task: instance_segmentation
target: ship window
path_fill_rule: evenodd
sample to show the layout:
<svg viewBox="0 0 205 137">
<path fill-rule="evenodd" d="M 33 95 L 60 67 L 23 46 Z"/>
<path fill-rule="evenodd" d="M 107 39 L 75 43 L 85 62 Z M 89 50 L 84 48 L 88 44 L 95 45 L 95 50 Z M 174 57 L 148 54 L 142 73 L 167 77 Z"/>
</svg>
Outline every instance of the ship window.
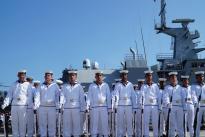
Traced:
<svg viewBox="0 0 205 137">
<path fill-rule="evenodd" d="M 204 67 L 205 65 L 203 62 L 202 64 L 201 62 L 200 67 Z"/>
<path fill-rule="evenodd" d="M 196 68 L 197 67 L 197 63 L 192 63 L 192 68 Z"/>
</svg>

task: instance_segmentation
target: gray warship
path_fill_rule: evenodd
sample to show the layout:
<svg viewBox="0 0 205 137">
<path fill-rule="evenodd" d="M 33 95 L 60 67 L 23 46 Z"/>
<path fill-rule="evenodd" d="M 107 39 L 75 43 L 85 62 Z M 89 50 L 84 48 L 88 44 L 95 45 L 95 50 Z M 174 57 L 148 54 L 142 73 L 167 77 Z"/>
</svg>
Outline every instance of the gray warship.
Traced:
<svg viewBox="0 0 205 137">
<path fill-rule="evenodd" d="M 144 71 L 151 68 L 154 72 L 154 81 L 157 82 L 157 79 L 162 77 L 167 79 L 167 74 L 171 71 L 176 71 L 180 74 L 179 76 L 183 74 L 190 75 L 191 80 L 192 84 L 195 80 L 194 71 L 205 70 L 205 59 L 200 58 L 197 54 L 205 50 L 205 48 L 197 48 L 198 44 L 197 42 L 193 42 L 200 37 L 200 33 L 196 30 L 192 33 L 188 27 L 189 24 L 194 22 L 194 19 L 176 19 L 171 22 L 176 23 L 182 25 L 176 28 L 168 27 L 166 24 L 166 0 L 161 0 L 161 12 L 160 10 L 161 23 L 155 25 L 155 29 L 157 34 L 162 33 L 171 37 L 171 40 L 173 40 L 173 53 L 171 54 L 164 53 L 156 55 L 156 59 L 158 62 L 158 64 L 152 66 L 148 66 L 146 56 L 146 54 L 139 54 L 137 49 L 130 48 L 129 53 L 125 55 L 124 60 L 120 63 L 122 67 L 118 68 L 108 69 L 100 68 L 99 62 L 93 61 L 89 60 L 91 59 L 86 59 L 82 61 L 82 69 L 78 69 L 78 81 L 85 87 L 85 91 L 87 91 L 88 87 L 94 80 L 95 72 L 100 69 L 104 72 L 104 77 L 105 77 L 104 81 L 106 82 L 111 86 L 119 77 L 119 71 L 123 69 L 129 70 L 128 78 L 129 77 L 129 82 L 136 83 L 138 79 L 144 78 Z M 63 82 L 67 82 L 68 75 L 67 71 L 73 68 L 67 68 L 62 71 L 62 77 L 60 78 Z M 3 130 L 2 124 L 1 124 L 0 132 L 0 136 L 2 136 Z M 9 125 L 8 129 L 11 129 L 10 122 Z M 201 131 L 204 137 L 204 131 Z M 9 130 L 9 135 L 11 132 Z M 1 95 L 4 96 L 6 95 Z"/>
<path fill-rule="evenodd" d="M 191 82 L 195 81 L 194 71 L 205 70 L 205 59 L 199 58 L 198 53 L 205 50 L 205 48 L 197 48 L 198 43 L 194 41 L 200 37 L 200 33 L 196 30 L 192 32 L 189 30 L 188 25 L 194 22 L 194 19 L 176 19 L 171 22 L 174 23 L 181 24 L 181 27 L 173 28 L 166 25 L 166 0 L 161 0 L 161 10 L 159 14 L 161 19 L 161 23 L 155 25 L 155 29 L 157 34 L 162 33 L 166 35 L 170 36 L 173 44 L 173 53 L 166 53 L 158 54 L 156 57 L 158 64 L 151 66 L 147 66 L 146 54 L 140 54 L 134 49 L 130 48 L 130 53 L 126 55 L 123 62 L 121 62 L 121 68 L 119 69 L 103 69 L 99 68 L 98 62 L 92 62 L 88 59 L 83 60 L 83 69 L 78 70 L 78 78 L 79 82 L 83 84 L 87 90 L 89 84 L 93 82 L 95 72 L 99 69 L 103 71 L 105 76 L 105 81 L 110 85 L 117 79 L 119 78 L 119 70 L 122 69 L 126 69 L 130 71 L 128 75 L 129 79 L 132 83 L 136 83 L 138 79 L 144 78 L 144 71 L 151 68 L 154 72 L 153 76 L 156 83 L 158 78 L 167 78 L 167 74 L 171 71 L 176 71 L 181 75 L 190 75 Z M 67 81 L 67 69 L 63 70 L 63 75 L 61 79 L 65 82 Z"/>
</svg>

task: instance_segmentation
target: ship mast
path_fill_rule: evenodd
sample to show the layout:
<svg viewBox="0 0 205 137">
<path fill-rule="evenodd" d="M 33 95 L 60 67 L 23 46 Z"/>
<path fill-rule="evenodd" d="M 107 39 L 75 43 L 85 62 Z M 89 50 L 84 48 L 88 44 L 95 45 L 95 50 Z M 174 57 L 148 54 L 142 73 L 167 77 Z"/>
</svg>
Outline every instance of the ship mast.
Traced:
<svg viewBox="0 0 205 137">
<path fill-rule="evenodd" d="M 161 0 L 161 9 L 159 15 L 161 17 L 161 21 L 160 28 L 162 29 L 166 28 L 166 1 L 165 0 Z M 156 2 L 156 0 L 153 1 Z"/>
</svg>

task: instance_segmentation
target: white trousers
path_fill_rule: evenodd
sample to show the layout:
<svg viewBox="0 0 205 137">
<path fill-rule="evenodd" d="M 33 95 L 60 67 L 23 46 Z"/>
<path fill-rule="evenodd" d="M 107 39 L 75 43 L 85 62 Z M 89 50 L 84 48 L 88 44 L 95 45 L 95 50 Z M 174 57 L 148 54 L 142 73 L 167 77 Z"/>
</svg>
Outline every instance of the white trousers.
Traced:
<svg viewBox="0 0 205 137">
<path fill-rule="evenodd" d="M 63 137 L 71 137 L 72 134 L 75 137 L 80 136 L 82 133 L 81 126 L 82 128 L 81 123 L 81 113 L 79 108 L 75 108 L 71 109 L 64 109 L 63 116 Z"/>
<path fill-rule="evenodd" d="M 187 107 L 188 107 L 186 116 L 187 124 L 189 129 L 190 135 L 190 137 L 193 137 L 194 133 L 193 124 L 194 126 L 194 118 L 195 118 L 194 114 L 195 116 L 194 111 L 194 105 L 192 104 L 188 104 Z"/>
<path fill-rule="evenodd" d="M 29 137 L 33 137 L 34 131 L 34 113 L 33 109 L 29 108 L 27 110 L 27 136 Z"/>
<path fill-rule="evenodd" d="M 135 124 L 134 122 L 135 126 L 134 124 L 135 128 L 135 132 L 134 130 L 135 133 L 135 136 L 137 137 L 141 137 L 142 131 L 142 120 L 141 122 L 142 118 L 142 110 L 140 109 L 136 109 L 135 113 L 136 112 L 137 113 L 133 116 L 135 116 Z"/>
<path fill-rule="evenodd" d="M 173 106 L 171 110 L 170 117 L 170 125 L 169 136 L 171 137 L 175 137 L 175 131 L 176 131 L 179 137 L 184 137 L 184 115 L 183 108 L 179 106 Z"/>
<path fill-rule="evenodd" d="M 153 133 L 154 137 L 158 137 L 158 121 L 159 117 L 158 106 L 153 106 L 149 105 L 151 106 L 145 106 L 144 109 L 144 135 L 145 137 L 149 137 L 149 129 L 150 117 L 152 121 Z"/>
<path fill-rule="evenodd" d="M 197 117 L 197 124 L 196 133 L 196 137 L 200 137 L 200 130 L 203 116 L 205 115 L 205 106 L 201 106 L 199 109 L 199 111 Z"/>
<path fill-rule="evenodd" d="M 56 107 L 42 107 L 42 105 L 39 109 L 39 120 L 41 137 L 47 137 L 47 133 L 48 131 L 48 136 L 51 137 L 55 137 L 56 135 Z"/>
<path fill-rule="evenodd" d="M 133 134 L 132 119 L 132 114 L 133 114 L 132 110 L 132 106 L 118 106 L 117 111 L 117 137 L 123 137 L 124 135 L 124 131 L 126 131 L 128 136 L 132 136 Z"/>
<path fill-rule="evenodd" d="M 94 107 L 96 108 L 92 108 L 91 121 L 92 122 L 91 125 L 91 135 L 92 137 L 96 137 L 98 133 L 99 134 L 102 135 L 106 137 L 109 135 L 108 117 L 108 111 L 107 107 Z"/>
<path fill-rule="evenodd" d="M 163 107 L 160 118 L 160 134 L 162 137 L 163 133 L 167 132 L 165 131 L 166 127 L 168 114 L 168 108 Z"/>
<path fill-rule="evenodd" d="M 12 129 L 12 133 L 13 137 L 25 137 L 26 133 L 26 126 L 27 122 L 26 118 L 27 118 L 26 114 L 27 110 L 27 106 L 12 106 L 11 109 L 11 113 L 12 121 L 11 119 Z"/>
</svg>

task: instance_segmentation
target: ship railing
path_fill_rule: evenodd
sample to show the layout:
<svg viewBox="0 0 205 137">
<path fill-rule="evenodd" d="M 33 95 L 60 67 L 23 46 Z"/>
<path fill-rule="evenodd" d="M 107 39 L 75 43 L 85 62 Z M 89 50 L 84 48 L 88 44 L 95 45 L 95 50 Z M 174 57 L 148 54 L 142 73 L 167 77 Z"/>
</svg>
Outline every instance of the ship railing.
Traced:
<svg viewBox="0 0 205 137">
<path fill-rule="evenodd" d="M 170 53 L 159 53 L 161 54 L 157 54 L 156 58 L 158 59 L 156 60 L 162 60 L 169 59 L 173 59 L 173 55 Z"/>
<path fill-rule="evenodd" d="M 139 54 L 134 56 L 131 54 L 126 54 L 124 59 L 127 60 L 145 60 L 142 54 Z"/>
</svg>

